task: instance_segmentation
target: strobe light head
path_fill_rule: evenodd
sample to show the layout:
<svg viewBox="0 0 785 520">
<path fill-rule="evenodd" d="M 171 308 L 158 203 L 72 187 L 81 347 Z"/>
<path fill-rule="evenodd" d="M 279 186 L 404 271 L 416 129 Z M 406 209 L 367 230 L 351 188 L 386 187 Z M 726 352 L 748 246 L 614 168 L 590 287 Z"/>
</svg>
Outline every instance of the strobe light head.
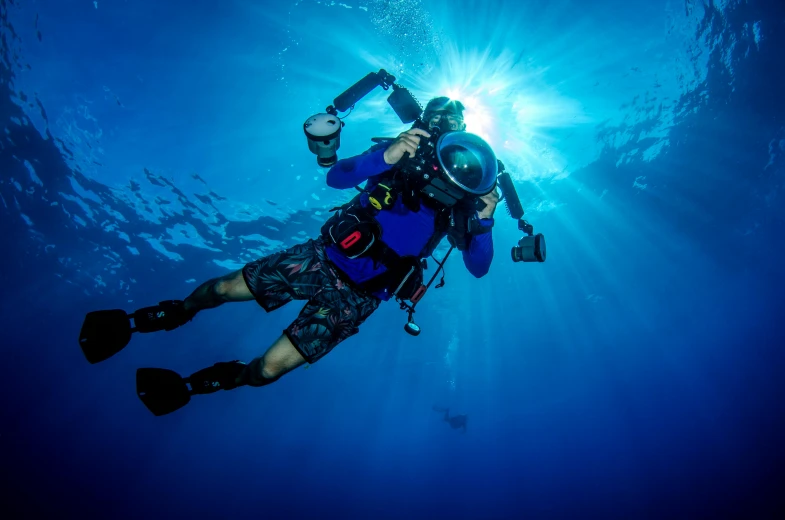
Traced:
<svg viewBox="0 0 785 520">
<path fill-rule="evenodd" d="M 317 163 L 323 167 L 330 167 L 338 161 L 336 152 L 340 146 L 340 133 L 344 123 L 335 115 L 327 113 L 321 113 L 310 117 L 306 121 L 303 126 L 304 131 L 307 138 L 309 150 L 317 156 Z"/>
<path fill-rule="evenodd" d="M 531 236 L 525 236 L 520 239 L 517 246 L 513 246 L 511 253 L 513 262 L 544 262 L 546 258 L 546 246 L 545 239 L 543 234 L 538 234 Z"/>
</svg>

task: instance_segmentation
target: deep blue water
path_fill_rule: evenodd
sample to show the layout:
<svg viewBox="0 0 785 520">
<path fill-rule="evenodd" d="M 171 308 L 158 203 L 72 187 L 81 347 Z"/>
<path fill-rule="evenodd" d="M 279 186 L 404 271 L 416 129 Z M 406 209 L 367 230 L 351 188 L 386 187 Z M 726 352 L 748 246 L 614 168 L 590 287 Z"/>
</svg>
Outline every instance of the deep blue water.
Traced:
<svg viewBox="0 0 785 520">
<path fill-rule="evenodd" d="M 3 518 L 373 518 L 536 519 L 785 518 L 785 324 L 785 201 L 785 5 L 781 1 L 505 2 L 378 0 L 255 2 L 1 0 L 2 56 L 0 63 L 0 207 L 3 326 L 0 431 Z M 298 313 L 297 302 L 268 315 L 253 303 L 225 305 L 172 332 L 135 337 L 129 347 L 102 364 L 88 365 L 76 341 L 85 312 L 106 308 L 133 309 L 188 295 L 199 282 L 316 235 L 330 208 L 352 195 L 327 188 L 300 126 L 352 83 L 379 67 L 390 71 L 422 101 L 446 92 L 466 102 L 468 128 L 486 138 L 512 172 L 532 224 L 548 237 L 549 257 L 545 264 L 513 264 L 508 250 L 521 235 L 500 208 L 494 233 L 496 254 L 489 275 L 474 280 L 457 257 L 448 260 L 446 287 L 430 291 L 415 315 L 424 333 L 415 339 L 404 333 L 405 316 L 393 301 L 382 306 L 355 335 L 308 369 L 300 368 L 270 386 L 199 396 L 177 413 L 154 418 L 134 394 L 136 367 L 167 367 L 186 375 L 219 361 L 253 358 L 263 352 Z M 339 156 L 350 157 L 368 148 L 371 137 L 403 132 L 380 89 L 359 103 L 347 120 Z M 466 435 L 450 429 L 432 409 L 435 404 L 470 416 Z"/>
</svg>

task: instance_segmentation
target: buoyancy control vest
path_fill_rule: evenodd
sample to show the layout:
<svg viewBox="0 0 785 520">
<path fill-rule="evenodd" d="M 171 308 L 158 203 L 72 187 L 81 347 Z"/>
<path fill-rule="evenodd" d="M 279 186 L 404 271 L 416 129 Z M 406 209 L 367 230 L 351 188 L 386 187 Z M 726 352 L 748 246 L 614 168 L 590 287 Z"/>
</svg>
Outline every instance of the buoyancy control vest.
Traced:
<svg viewBox="0 0 785 520">
<path fill-rule="evenodd" d="M 322 226 L 321 233 L 328 242 L 333 244 L 348 258 L 370 257 L 375 264 L 385 266 L 385 272 L 357 285 L 369 292 L 387 290 L 395 297 L 416 302 L 423 293 L 423 259 L 430 255 L 446 235 L 451 247 L 462 251 L 468 248 L 472 236 L 490 231 L 491 227 L 481 225 L 477 216 L 478 197 L 469 196 L 435 176 L 421 175 L 412 180 L 412 176 L 395 168 L 382 174 L 374 186 L 367 190 L 356 187 L 361 192 L 345 205 L 333 209 L 334 213 Z M 380 212 L 392 209 L 398 199 L 411 211 L 419 211 L 422 204 L 435 211 L 433 234 L 418 256 L 401 256 L 382 240 L 382 228 L 375 216 Z M 362 204 L 362 195 L 367 193 L 367 205 Z"/>
</svg>

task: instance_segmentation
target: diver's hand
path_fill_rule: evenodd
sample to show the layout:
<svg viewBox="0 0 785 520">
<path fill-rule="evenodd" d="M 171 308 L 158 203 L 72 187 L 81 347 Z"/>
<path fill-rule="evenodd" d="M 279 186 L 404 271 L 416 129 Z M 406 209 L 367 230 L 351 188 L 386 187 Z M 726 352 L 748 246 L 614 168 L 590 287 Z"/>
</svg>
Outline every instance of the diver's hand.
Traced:
<svg viewBox="0 0 785 520">
<path fill-rule="evenodd" d="M 478 213 L 478 218 L 492 218 L 496 207 L 500 199 L 500 197 L 497 189 L 494 189 L 493 191 L 479 198 L 487 205 Z"/>
<path fill-rule="evenodd" d="M 430 134 L 423 130 L 417 128 L 413 128 L 400 134 L 384 152 L 384 160 L 386 164 L 391 165 L 397 164 L 404 156 L 408 152 L 409 157 L 413 157 L 419 145 L 421 136 L 426 138 L 430 138 Z"/>
</svg>

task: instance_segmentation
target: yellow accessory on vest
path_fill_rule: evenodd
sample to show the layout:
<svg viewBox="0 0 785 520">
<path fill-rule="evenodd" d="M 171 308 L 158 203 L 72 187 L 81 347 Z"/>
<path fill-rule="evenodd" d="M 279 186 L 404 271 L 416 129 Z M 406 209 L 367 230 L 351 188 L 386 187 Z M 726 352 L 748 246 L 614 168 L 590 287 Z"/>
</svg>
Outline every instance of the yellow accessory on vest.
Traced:
<svg viewBox="0 0 785 520">
<path fill-rule="evenodd" d="M 369 202 L 375 209 L 380 210 L 389 207 L 394 203 L 394 199 L 391 193 L 391 188 L 388 186 L 380 183 L 377 186 L 369 196 Z M 383 195 L 383 202 L 378 201 Z"/>
</svg>

